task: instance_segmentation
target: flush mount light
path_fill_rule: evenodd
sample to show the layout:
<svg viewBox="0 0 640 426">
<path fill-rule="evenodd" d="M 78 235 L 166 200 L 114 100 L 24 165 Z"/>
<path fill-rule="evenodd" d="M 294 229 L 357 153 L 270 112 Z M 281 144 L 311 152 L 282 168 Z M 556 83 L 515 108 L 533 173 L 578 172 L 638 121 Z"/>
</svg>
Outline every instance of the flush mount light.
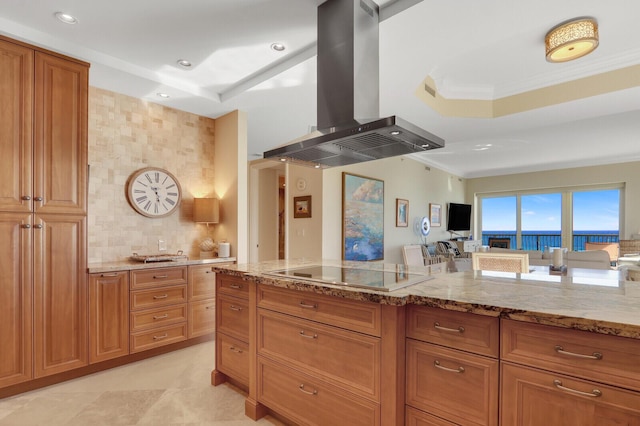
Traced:
<svg viewBox="0 0 640 426">
<path fill-rule="evenodd" d="M 551 29 L 545 36 L 546 59 L 550 62 L 564 62 L 576 59 L 588 54 L 597 48 L 599 43 L 598 25 L 594 18 L 579 18 L 564 22 Z"/>
<path fill-rule="evenodd" d="M 183 59 L 181 59 L 177 61 L 177 64 L 181 66 L 181 67 L 188 68 L 192 66 L 192 64 L 190 61 Z"/>
<path fill-rule="evenodd" d="M 156 94 L 158 95 L 157 96 L 161 97 L 162 98 L 168 98 L 171 96 L 165 93 L 160 92 Z"/>
<path fill-rule="evenodd" d="M 275 51 L 280 52 L 285 50 L 285 46 L 283 44 L 279 43 L 272 43 L 270 47 L 271 49 Z"/>
<path fill-rule="evenodd" d="M 56 12 L 55 15 L 57 19 L 64 23 L 73 25 L 77 23 L 79 21 L 74 16 L 67 14 L 63 12 Z"/>
</svg>

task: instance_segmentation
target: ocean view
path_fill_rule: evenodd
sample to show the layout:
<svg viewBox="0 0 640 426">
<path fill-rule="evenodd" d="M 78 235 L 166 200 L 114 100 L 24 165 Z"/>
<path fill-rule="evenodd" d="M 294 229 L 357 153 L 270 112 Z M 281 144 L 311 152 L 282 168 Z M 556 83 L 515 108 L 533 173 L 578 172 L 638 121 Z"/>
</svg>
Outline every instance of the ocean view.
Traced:
<svg viewBox="0 0 640 426">
<path fill-rule="evenodd" d="M 510 248 L 520 248 L 524 250 L 543 250 L 547 247 L 557 247 L 562 246 L 561 235 L 561 231 L 550 231 L 546 230 L 534 231 L 522 231 L 522 247 L 517 247 L 516 240 L 516 231 L 501 231 L 483 230 L 482 235 L 482 245 L 489 245 L 489 238 L 504 238 L 510 240 Z M 619 231 L 605 230 L 594 230 L 592 231 L 573 231 L 573 250 L 579 251 L 584 250 L 586 242 L 619 242 Z"/>
</svg>

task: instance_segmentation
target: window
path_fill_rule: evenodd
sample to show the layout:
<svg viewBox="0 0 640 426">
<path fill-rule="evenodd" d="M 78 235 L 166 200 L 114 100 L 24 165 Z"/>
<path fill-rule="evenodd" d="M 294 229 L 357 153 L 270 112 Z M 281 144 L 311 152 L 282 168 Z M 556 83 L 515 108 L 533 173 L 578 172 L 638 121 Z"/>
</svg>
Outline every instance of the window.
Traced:
<svg viewBox="0 0 640 426">
<path fill-rule="evenodd" d="M 479 226 L 483 245 L 489 245 L 489 238 L 509 239 L 511 248 L 530 250 L 543 250 L 547 247 L 568 247 L 573 250 L 584 250 L 586 242 L 617 242 L 619 237 L 621 186 L 610 188 L 573 188 L 560 191 L 514 193 L 510 194 L 482 194 L 477 196 L 479 207 Z"/>
</svg>

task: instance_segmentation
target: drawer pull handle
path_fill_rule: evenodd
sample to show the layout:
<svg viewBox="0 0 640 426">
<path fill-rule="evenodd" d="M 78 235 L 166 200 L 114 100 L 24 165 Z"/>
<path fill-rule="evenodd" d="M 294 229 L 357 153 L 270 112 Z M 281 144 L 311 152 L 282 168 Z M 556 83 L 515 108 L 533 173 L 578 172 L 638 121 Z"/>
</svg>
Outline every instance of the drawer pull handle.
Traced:
<svg viewBox="0 0 640 426">
<path fill-rule="evenodd" d="M 233 289 L 242 289 L 243 287 L 242 285 L 234 284 L 230 284 L 230 286 L 229 287 Z"/>
<path fill-rule="evenodd" d="M 462 333 L 465 331 L 464 327 L 460 326 L 457 328 L 449 328 L 440 326 L 440 324 L 439 322 L 435 322 L 434 324 L 434 328 L 440 331 L 452 332 L 457 333 Z"/>
<path fill-rule="evenodd" d="M 598 389 L 594 389 L 590 392 L 585 392 L 563 386 L 561 381 L 556 379 L 556 380 L 552 381 L 556 388 L 566 392 L 572 393 L 583 396 L 592 397 L 598 397 L 602 396 L 602 392 Z"/>
<path fill-rule="evenodd" d="M 317 395 L 318 391 L 315 389 L 314 389 L 311 391 L 309 391 L 304 388 L 304 384 L 300 384 L 299 386 L 299 390 L 304 393 L 308 395 Z"/>
<path fill-rule="evenodd" d="M 166 294 L 162 294 L 164 295 L 154 296 L 153 297 L 154 300 L 163 299 L 167 298 L 169 296 Z"/>
<path fill-rule="evenodd" d="M 300 307 L 307 309 L 317 309 L 317 304 L 308 304 L 303 301 L 302 300 L 299 304 Z"/>
<path fill-rule="evenodd" d="M 156 279 L 161 279 L 168 278 L 168 275 L 166 274 L 164 275 L 154 275 L 153 278 Z"/>
<path fill-rule="evenodd" d="M 564 350 L 562 346 L 558 345 L 555 346 L 555 351 L 560 354 L 579 358 L 596 360 L 600 360 L 604 357 L 601 353 L 597 352 L 593 352 L 593 354 L 591 355 L 587 355 L 570 352 Z"/>
<path fill-rule="evenodd" d="M 168 317 L 168 314 L 164 314 L 164 315 L 153 316 L 153 318 L 154 320 L 163 319 Z"/>
<path fill-rule="evenodd" d="M 166 334 L 159 336 L 153 336 L 153 339 L 156 340 L 160 340 L 165 338 L 168 337 L 168 334 L 164 333 Z"/>
<path fill-rule="evenodd" d="M 303 330 L 302 329 L 299 333 L 300 336 L 305 338 L 312 339 L 317 339 L 318 337 L 318 335 L 317 334 L 309 335 L 305 334 L 305 331 Z"/>
<path fill-rule="evenodd" d="M 108 274 L 101 274 L 101 277 L 116 277 L 119 275 L 116 273 L 112 273 Z"/>
<path fill-rule="evenodd" d="M 237 347 L 232 346 L 228 348 L 230 349 L 229 350 L 236 353 L 240 354 L 243 353 L 243 350 L 239 349 L 235 348 Z"/>
<path fill-rule="evenodd" d="M 454 369 L 442 366 L 438 360 L 435 360 L 434 362 L 434 366 L 439 369 L 450 372 L 457 373 L 464 373 L 465 371 L 464 367 L 461 366 L 456 369 Z"/>
<path fill-rule="evenodd" d="M 206 306 L 205 309 L 207 310 L 214 309 L 215 307 L 215 305 L 209 305 L 211 306 Z"/>
<path fill-rule="evenodd" d="M 231 305 L 230 308 L 231 310 L 236 311 L 242 311 L 242 308 L 240 307 L 234 306 L 236 305 Z"/>
</svg>

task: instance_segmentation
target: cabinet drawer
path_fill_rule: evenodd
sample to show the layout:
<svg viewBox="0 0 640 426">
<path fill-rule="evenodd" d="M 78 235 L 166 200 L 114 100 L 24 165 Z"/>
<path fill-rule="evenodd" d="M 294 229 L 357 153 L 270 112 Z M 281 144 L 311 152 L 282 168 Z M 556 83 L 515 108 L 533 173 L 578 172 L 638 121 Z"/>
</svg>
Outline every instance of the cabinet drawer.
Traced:
<svg viewBox="0 0 640 426">
<path fill-rule="evenodd" d="M 142 330 L 183 322 L 187 320 L 187 304 L 180 304 L 166 307 L 133 312 L 130 315 L 130 320 L 131 332 L 136 332 Z"/>
<path fill-rule="evenodd" d="M 195 337 L 215 332 L 215 299 L 209 299 L 190 303 L 189 304 L 189 313 L 188 311 L 189 319 L 188 323 L 189 325 L 189 338 Z"/>
<path fill-rule="evenodd" d="M 455 426 L 455 423 L 452 423 L 445 420 L 437 417 L 416 409 L 410 406 L 406 406 L 405 416 L 405 426 Z"/>
<path fill-rule="evenodd" d="M 217 284 L 217 294 L 225 294 L 236 297 L 248 299 L 248 296 L 250 283 L 239 278 L 226 275 L 218 275 L 216 280 Z"/>
<path fill-rule="evenodd" d="M 407 336 L 415 339 L 498 358 L 499 348 L 499 319 L 492 317 L 428 307 L 424 306 L 409 305 L 407 312 Z"/>
<path fill-rule="evenodd" d="M 640 391 L 640 340 L 556 327 L 508 320 L 502 320 L 502 359 L 572 375 Z"/>
<path fill-rule="evenodd" d="M 501 372 L 502 382 L 501 398 L 502 404 L 501 425 L 551 425 L 574 426 L 631 425 L 640 425 L 640 393 L 539 370 L 503 363 Z"/>
<path fill-rule="evenodd" d="M 300 369 L 307 373 L 321 375 L 334 383 L 348 387 L 352 391 L 379 401 L 380 391 L 379 387 L 380 347 L 380 340 L 373 337 L 281 314 L 266 310 L 258 309 L 258 338 L 257 349 L 258 353 Z"/>
<path fill-rule="evenodd" d="M 261 285 L 258 288 L 258 306 L 264 308 L 352 330 L 374 335 L 380 337 L 381 308 L 379 304 L 346 300 L 329 296 L 317 295 L 313 293 L 282 289 Z"/>
<path fill-rule="evenodd" d="M 216 369 L 225 374 L 239 381 L 248 387 L 249 385 L 249 348 L 247 343 L 229 336 L 223 333 L 216 333 Z"/>
<path fill-rule="evenodd" d="M 216 321 L 218 325 L 217 330 L 236 338 L 248 342 L 249 338 L 249 311 L 248 300 L 225 296 L 223 293 L 217 296 Z"/>
<path fill-rule="evenodd" d="M 379 405 L 367 399 L 357 397 L 333 385 L 268 360 L 258 357 L 258 401 L 286 416 L 297 424 L 312 425 L 330 425 L 371 426 L 380 424 Z"/>
<path fill-rule="evenodd" d="M 187 285 L 182 285 L 180 286 L 163 287 L 155 289 L 132 291 L 130 295 L 130 310 L 136 310 L 163 306 L 180 303 L 186 303 L 187 299 Z"/>
<path fill-rule="evenodd" d="M 131 353 L 139 352 L 153 348 L 185 340 L 187 336 L 187 327 L 186 323 L 149 330 L 132 334 L 130 338 L 130 343 Z"/>
<path fill-rule="evenodd" d="M 182 267 L 172 267 L 160 268 L 137 270 L 131 271 L 131 289 L 138 289 L 152 287 L 160 285 L 185 284 L 187 283 L 187 266 Z"/>
<path fill-rule="evenodd" d="M 215 297 L 216 285 L 216 275 L 211 266 L 209 265 L 192 265 L 188 267 L 189 281 L 189 301 L 206 299 Z"/>
<path fill-rule="evenodd" d="M 431 344 L 407 339 L 407 374 L 406 381 L 407 385 L 406 400 L 407 404 L 458 424 L 489 425 L 496 425 L 498 420 L 499 372 L 499 365 L 497 360 Z"/>
</svg>

